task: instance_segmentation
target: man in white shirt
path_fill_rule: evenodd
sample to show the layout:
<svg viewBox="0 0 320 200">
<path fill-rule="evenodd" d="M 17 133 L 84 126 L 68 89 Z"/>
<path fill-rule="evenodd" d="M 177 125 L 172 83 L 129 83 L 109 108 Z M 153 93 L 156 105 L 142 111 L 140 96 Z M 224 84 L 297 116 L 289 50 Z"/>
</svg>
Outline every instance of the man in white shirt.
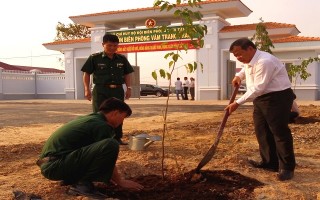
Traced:
<svg viewBox="0 0 320 200">
<path fill-rule="evenodd" d="M 177 99 L 178 100 L 180 100 L 179 95 L 180 94 L 181 94 L 181 98 L 184 99 L 182 89 L 182 82 L 181 82 L 179 77 L 178 77 L 176 82 L 175 83 L 175 88 Z"/>
<path fill-rule="evenodd" d="M 296 163 L 293 147 L 293 140 L 290 129 L 288 125 L 290 112 L 293 101 L 296 97 L 291 88 L 291 84 L 285 67 L 278 59 L 269 53 L 257 50 L 256 46 L 247 38 L 241 38 L 232 43 L 229 50 L 239 61 L 245 64 L 243 69 L 237 73 L 232 81 L 233 86 L 240 85 L 242 80 L 246 80 L 247 92 L 237 100 L 225 108 L 231 113 L 237 109 L 239 105 L 243 104 L 249 100 L 253 100 L 254 109 L 253 114 L 254 123 L 256 135 L 259 145 L 260 154 L 262 161 L 258 162 L 251 160 L 248 161 L 253 167 L 260 168 L 271 171 L 278 171 L 278 179 L 281 181 L 292 179 Z"/>
<path fill-rule="evenodd" d="M 189 82 L 188 77 L 184 77 L 183 86 L 183 88 L 184 98 L 182 99 L 187 100 L 188 100 L 188 94 L 189 86 Z"/>
</svg>

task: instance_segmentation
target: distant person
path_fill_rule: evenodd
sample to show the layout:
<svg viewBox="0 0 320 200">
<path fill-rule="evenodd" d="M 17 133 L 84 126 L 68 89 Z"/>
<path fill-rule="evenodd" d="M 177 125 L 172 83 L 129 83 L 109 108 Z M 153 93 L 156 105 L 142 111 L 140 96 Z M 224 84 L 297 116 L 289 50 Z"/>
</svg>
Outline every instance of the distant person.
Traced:
<svg viewBox="0 0 320 200">
<path fill-rule="evenodd" d="M 175 83 L 175 90 L 177 98 L 177 100 L 180 100 L 179 95 L 180 94 L 181 94 L 181 98 L 184 99 L 183 94 L 182 82 L 181 82 L 179 77 L 178 77 L 176 82 Z"/>
<path fill-rule="evenodd" d="M 123 179 L 120 175 L 116 166 L 116 162 L 118 158 L 119 148 L 119 143 L 113 138 L 115 128 L 122 124 L 125 118 L 129 117 L 132 113 L 131 108 L 123 101 L 115 98 L 111 98 L 104 101 L 97 112 L 77 118 L 65 124 L 59 128 L 49 137 L 44 146 L 40 155 L 37 165 L 41 168 L 41 172 L 43 176 L 50 180 L 61 181 L 63 185 L 72 185 L 68 191 L 69 194 L 99 197 L 104 196 L 95 189 L 93 182 L 102 182 L 108 185 L 110 181 L 125 189 L 140 191 L 144 186 L 132 181 Z"/>
<path fill-rule="evenodd" d="M 300 111 L 296 102 L 297 101 L 293 101 L 293 102 L 291 110 L 289 119 L 289 123 L 295 123 L 296 119 L 300 116 Z"/>
<path fill-rule="evenodd" d="M 233 86 L 239 86 L 242 80 L 246 80 L 247 91 L 237 100 L 226 107 L 230 114 L 242 104 L 253 98 L 253 117 L 256 136 L 259 144 L 259 149 L 261 158 L 260 162 L 249 160 L 249 163 L 254 167 L 272 171 L 278 171 L 278 180 L 283 181 L 288 180 L 293 178 L 296 164 L 293 145 L 293 138 L 288 124 L 291 107 L 293 102 L 296 97 L 291 88 L 291 84 L 285 67 L 279 59 L 268 53 L 257 49 L 254 43 L 247 38 L 241 38 L 232 43 L 229 50 L 235 57 L 239 61 L 245 64 L 241 71 L 237 73 L 232 81 Z"/>
<path fill-rule="evenodd" d="M 182 85 L 183 85 L 184 100 L 188 100 L 188 94 L 189 86 L 189 82 L 188 77 L 184 77 L 184 80 Z"/>
<path fill-rule="evenodd" d="M 90 101 L 92 101 L 93 112 L 98 112 L 99 107 L 103 101 L 111 97 L 115 97 L 121 100 L 128 99 L 131 97 L 131 73 L 133 72 L 133 68 L 125 56 L 116 53 L 117 49 L 118 49 L 119 39 L 116 35 L 108 34 L 104 34 L 102 46 L 104 51 L 90 55 L 81 70 L 83 73 L 83 81 L 85 93 L 85 97 Z M 116 136 L 115 138 L 121 145 L 128 144 L 122 141 L 123 132 L 122 129 L 122 123 L 116 130 Z M 91 73 L 93 76 L 93 81 L 94 87 L 91 95 L 90 78 Z M 126 89 L 125 91 L 122 84 L 125 84 Z"/>
<path fill-rule="evenodd" d="M 195 80 L 192 76 L 190 79 L 190 83 L 189 87 L 191 98 L 190 100 L 195 100 Z"/>
</svg>

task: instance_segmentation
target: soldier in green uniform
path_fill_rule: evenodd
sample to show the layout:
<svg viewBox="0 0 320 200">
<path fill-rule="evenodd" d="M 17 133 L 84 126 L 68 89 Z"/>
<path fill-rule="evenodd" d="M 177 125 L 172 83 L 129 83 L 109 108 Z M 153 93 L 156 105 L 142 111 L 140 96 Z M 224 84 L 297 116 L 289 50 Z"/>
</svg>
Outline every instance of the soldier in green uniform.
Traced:
<svg viewBox="0 0 320 200">
<path fill-rule="evenodd" d="M 113 138 L 114 134 L 114 128 L 119 126 L 123 122 L 125 118 L 130 116 L 132 112 L 131 108 L 123 101 L 115 98 L 110 98 L 102 103 L 100 107 L 99 112 L 80 117 L 69 122 L 59 128 L 49 137 L 44 146 L 41 154 L 37 163 L 40 166 L 42 175 L 50 180 L 62 180 L 64 185 L 73 185 L 69 188 L 68 193 L 80 195 L 98 195 L 92 182 L 102 182 L 106 183 L 112 182 L 123 188 L 131 190 L 140 190 L 144 187 L 135 182 L 128 180 L 122 178 L 118 172 L 116 165 L 119 151 L 119 143 Z"/>
<path fill-rule="evenodd" d="M 118 49 L 119 39 L 116 35 L 108 34 L 108 33 L 104 35 L 102 44 L 104 51 L 90 55 L 81 70 L 85 73 L 83 73 L 83 79 L 85 96 L 90 102 L 92 99 L 93 112 L 97 112 L 99 107 L 103 101 L 111 97 L 115 97 L 121 100 L 129 99 L 131 95 L 131 73 L 133 72 L 133 68 L 125 56 L 116 53 L 117 49 Z M 122 129 L 122 124 L 116 130 L 116 138 L 120 144 L 126 144 L 121 139 L 123 134 Z M 93 76 L 93 81 L 94 87 L 91 95 L 90 78 L 91 73 Z M 125 84 L 126 88 L 126 94 L 124 91 L 123 84 Z"/>
</svg>

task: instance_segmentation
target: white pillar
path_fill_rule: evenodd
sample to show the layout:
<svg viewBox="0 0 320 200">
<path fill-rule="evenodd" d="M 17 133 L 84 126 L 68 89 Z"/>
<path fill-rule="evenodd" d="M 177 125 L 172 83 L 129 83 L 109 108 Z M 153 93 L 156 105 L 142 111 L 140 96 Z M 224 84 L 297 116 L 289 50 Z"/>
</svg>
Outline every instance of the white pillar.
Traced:
<svg viewBox="0 0 320 200">
<path fill-rule="evenodd" d="M 221 73 L 221 57 L 220 42 L 218 34 L 219 31 L 223 26 L 228 25 L 228 22 L 217 16 L 206 16 L 201 20 L 201 25 L 206 25 L 208 32 L 204 39 L 204 48 L 197 50 L 197 61 L 203 63 L 203 72 L 198 68 L 197 75 L 197 80 L 198 85 L 197 90 L 198 97 L 196 98 L 199 100 L 217 100 L 221 99 L 220 93 L 221 91 L 221 81 L 220 77 Z"/>
<path fill-rule="evenodd" d="M 66 85 L 65 89 L 66 99 L 75 99 L 75 82 L 74 71 L 76 70 L 74 64 L 74 49 L 67 49 L 64 51 L 65 63 L 65 85 Z"/>
</svg>

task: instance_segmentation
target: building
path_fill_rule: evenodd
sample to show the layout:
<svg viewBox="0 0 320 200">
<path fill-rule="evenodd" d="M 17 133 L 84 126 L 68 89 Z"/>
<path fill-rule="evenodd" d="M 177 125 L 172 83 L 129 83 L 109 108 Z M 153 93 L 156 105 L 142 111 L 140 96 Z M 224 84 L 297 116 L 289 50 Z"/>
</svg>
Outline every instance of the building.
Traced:
<svg viewBox="0 0 320 200">
<path fill-rule="evenodd" d="M 66 71 L 57 69 L 52 68 L 48 68 L 36 67 L 26 66 L 12 65 L 1 62 L 0 63 L 0 70 L 10 71 L 23 72 L 29 72 L 46 73 L 63 73 Z"/>
<path fill-rule="evenodd" d="M 162 24 L 175 26 L 179 23 L 179 19 L 173 17 L 173 11 L 167 12 L 160 12 L 160 9 L 150 8 L 143 8 L 88 14 L 77 16 L 71 16 L 70 19 L 75 23 L 91 27 L 91 38 L 76 40 L 61 41 L 42 44 L 48 49 L 64 52 L 65 57 L 66 83 L 66 98 L 71 99 L 83 99 L 82 73 L 80 69 L 89 55 L 96 52 L 101 51 L 102 36 L 107 32 L 112 32 L 117 34 L 120 38 L 122 42 L 119 48 L 119 53 L 170 50 L 170 45 L 162 48 L 160 44 L 164 41 L 155 37 L 151 41 L 149 35 L 156 35 L 154 31 L 152 34 L 153 29 L 147 29 L 145 26 L 146 19 L 154 19 L 158 26 Z M 231 56 L 228 50 L 231 43 L 235 40 L 242 37 L 251 37 L 255 32 L 256 24 L 231 25 L 226 19 L 240 17 L 247 17 L 252 11 L 239 0 L 208 0 L 201 2 L 201 12 L 204 16 L 199 23 L 204 24 L 208 27 L 208 33 L 204 39 L 205 44 L 204 48 L 196 50 L 196 60 L 204 65 L 203 72 L 197 71 L 195 76 L 196 84 L 196 100 L 213 100 L 228 99 L 232 89 L 230 84 L 235 72 L 235 61 L 231 60 Z M 319 56 L 320 50 L 320 38 L 297 36 L 300 32 L 295 25 L 272 22 L 267 22 L 266 25 L 270 38 L 273 40 L 275 48 L 272 52 L 286 64 L 300 64 L 302 59 Z M 308 71 L 313 75 L 305 81 L 297 79 L 294 88 L 298 99 L 305 100 L 320 100 L 320 84 L 319 63 L 315 62 L 308 66 Z M 168 43 L 174 45 L 174 41 L 166 37 Z M 140 34 L 141 37 L 133 38 L 131 34 Z"/>
</svg>

